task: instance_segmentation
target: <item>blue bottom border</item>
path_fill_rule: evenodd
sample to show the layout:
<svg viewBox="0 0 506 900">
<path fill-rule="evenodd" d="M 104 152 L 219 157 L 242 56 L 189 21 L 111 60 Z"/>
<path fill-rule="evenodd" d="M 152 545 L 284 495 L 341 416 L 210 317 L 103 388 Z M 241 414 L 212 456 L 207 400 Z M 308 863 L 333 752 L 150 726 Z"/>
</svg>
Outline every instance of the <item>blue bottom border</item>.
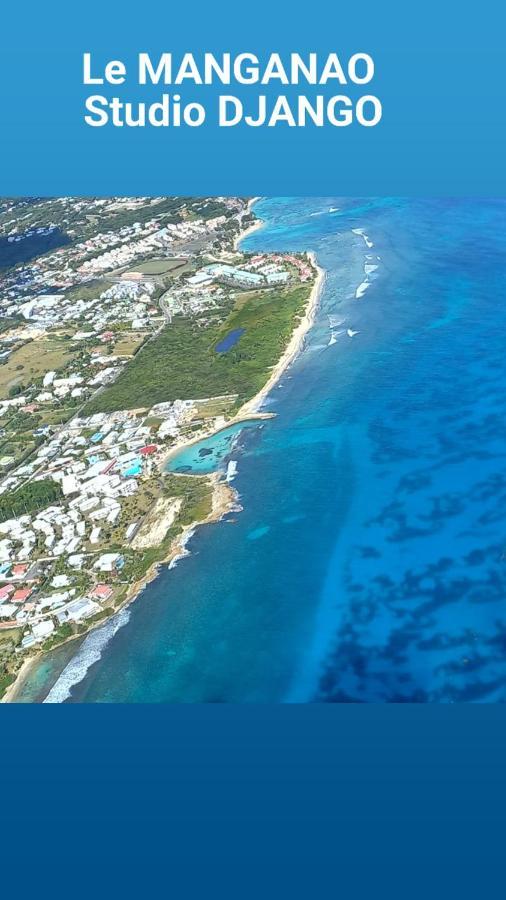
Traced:
<svg viewBox="0 0 506 900">
<path fill-rule="evenodd" d="M 21 875 L 24 893 L 40 884 L 42 864 L 61 874 L 65 868 L 84 885 L 96 863 L 105 865 L 116 895 L 135 895 L 165 873 L 164 893 L 209 895 L 211 874 L 231 896 L 285 896 L 330 891 L 346 897 L 377 895 L 379 875 L 397 880 L 401 897 L 424 896 L 467 896 L 471 889 L 489 898 L 503 865 L 506 810 L 506 733 L 504 708 L 497 706 L 320 706 L 288 707 L 186 706 L 100 706 L 26 707 L 13 705 L 1 709 L 2 830 L 19 889 Z M 70 885 L 57 877 L 53 893 Z"/>
</svg>

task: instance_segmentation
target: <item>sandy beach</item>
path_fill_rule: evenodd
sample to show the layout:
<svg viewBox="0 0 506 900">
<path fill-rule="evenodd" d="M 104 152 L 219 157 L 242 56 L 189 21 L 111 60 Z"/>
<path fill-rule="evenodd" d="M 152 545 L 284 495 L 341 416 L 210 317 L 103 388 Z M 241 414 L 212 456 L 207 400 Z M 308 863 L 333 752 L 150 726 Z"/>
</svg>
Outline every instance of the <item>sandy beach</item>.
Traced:
<svg viewBox="0 0 506 900">
<path fill-rule="evenodd" d="M 303 347 L 305 336 L 313 324 L 319 300 L 325 277 L 325 272 L 317 263 L 316 255 L 312 252 L 308 252 L 308 256 L 317 272 L 317 277 L 310 295 L 305 312 L 294 332 L 283 354 L 273 369 L 267 382 L 259 392 L 242 406 L 235 417 L 228 423 L 229 425 L 258 413 L 267 396 L 279 380 L 284 372 L 297 356 Z M 235 249 L 239 249 L 240 244 L 247 236 L 263 227 L 263 220 L 259 219 L 238 236 L 234 244 Z M 262 198 L 254 197 L 248 203 L 248 211 L 252 211 L 253 206 Z"/>
<path fill-rule="evenodd" d="M 32 669 L 41 658 L 42 654 L 38 653 L 37 655 L 34 655 L 25 659 L 17 673 L 16 679 L 5 691 L 0 701 L 0 703 L 9 703 L 16 702 L 16 699 L 24 684 L 28 678 Z"/>
<path fill-rule="evenodd" d="M 318 265 L 314 253 L 309 253 L 308 255 L 317 271 L 317 276 L 311 292 L 305 312 L 294 332 L 282 356 L 273 369 L 269 379 L 261 390 L 241 407 L 237 415 L 238 419 L 243 419 L 254 414 L 258 414 L 259 410 L 267 396 L 279 380 L 284 372 L 297 356 L 303 347 L 305 336 L 313 324 L 326 272 Z"/>
<path fill-rule="evenodd" d="M 234 240 L 234 250 L 238 250 L 240 244 L 247 236 L 263 227 L 263 221 L 257 217 L 257 220 L 247 228 L 241 231 Z M 247 208 L 248 212 L 251 213 L 253 206 L 262 198 L 258 197 L 254 197 L 248 201 Z"/>
<path fill-rule="evenodd" d="M 303 348 L 305 336 L 313 324 L 326 273 L 318 264 L 314 253 L 307 254 L 317 272 L 317 276 L 308 299 L 305 311 L 293 333 L 288 344 L 264 386 L 254 397 L 244 403 L 235 416 L 219 427 L 211 427 L 209 431 L 194 438 L 176 443 L 164 457 L 160 468 L 165 469 L 168 460 L 182 450 L 203 439 L 214 435 L 238 422 L 253 418 L 266 419 L 273 417 L 273 413 L 260 411 L 262 405 L 283 374 Z M 238 494 L 217 472 L 206 476 L 213 484 L 212 509 L 209 515 L 201 521 L 196 521 L 185 527 L 180 534 L 173 542 L 165 558 L 158 561 L 150 567 L 141 579 L 129 586 L 124 601 L 114 610 L 114 614 L 135 600 L 148 584 L 157 577 L 160 567 L 171 564 L 188 554 L 187 543 L 197 527 L 218 521 L 231 510 L 240 509 Z M 0 702 L 16 702 L 16 698 L 27 679 L 33 666 L 39 661 L 45 651 L 40 651 L 24 660 L 17 674 L 16 680 L 6 690 Z M 234 243 L 236 250 L 247 235 L 263 227 L 263 221 L 259 220 L 241 232 Z M 90 627 L 86 633 L 102 626 L 108 620 L 104 619 Z M 254 198 L 248 202 L 248 209 L 252 208 L 259 198 Z M 74 635 L 58 646 L 76 639 Z"/>
</svg>

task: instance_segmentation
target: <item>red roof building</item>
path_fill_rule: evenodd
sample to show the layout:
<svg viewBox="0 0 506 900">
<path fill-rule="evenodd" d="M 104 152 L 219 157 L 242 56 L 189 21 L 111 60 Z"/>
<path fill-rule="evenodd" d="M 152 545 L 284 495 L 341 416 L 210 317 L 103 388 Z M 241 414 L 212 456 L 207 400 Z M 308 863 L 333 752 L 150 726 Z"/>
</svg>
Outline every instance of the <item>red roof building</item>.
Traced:
<svg viewBox="0 0 506 900">
<path fill-rule="evenodd" d="M 108 585 L 104 584 L 97 584 L 91 592 L 91 596 L 96 599 L 102 600 L 106 600 L 112 595 L 113 591 Z"/>
<path fill-rule="evenodd" d="M 153 454 L 158 449 L 156 444 L 150 444 L 145 446 L 140 449 L 140 453 L 145 456 Z"/>
<path fill-rule="evenodd" d="M 11 584 L 6 585 L 0 588 L 0 601 L 5 599 L 15 590 L 15 586 Z"/>
<path fill-rule="evenodd" d="M 21 603 L 25 601 L 30 595 L 32 591 L 28 588 L 16 590 L 12 597 L 12 602 L 17 603 Z"/>
<path fill-rule="evenodd" d="M 12 569 L 12 576 L 17 577 L 21 577 L 26 574 L 28 568 L 28 564 L 15 564 Z"/>
</svg>

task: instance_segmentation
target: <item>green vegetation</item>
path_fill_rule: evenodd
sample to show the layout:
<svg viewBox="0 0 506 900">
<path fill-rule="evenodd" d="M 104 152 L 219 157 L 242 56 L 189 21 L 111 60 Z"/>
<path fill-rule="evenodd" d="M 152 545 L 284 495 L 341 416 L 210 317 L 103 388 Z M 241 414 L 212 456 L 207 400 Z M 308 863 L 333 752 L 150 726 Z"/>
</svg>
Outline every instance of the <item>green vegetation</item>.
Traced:
<svg viewBox="0 0 506 900">
<path fill-rule="evenodd" d="M 57 407 L 41 408 L 36 416 L 37 424 L 53 426 L 56 426 L 64 423 L 76 413 L 76 406 L 58 408 Z"/>
<path fill-rule="evenodd" d="M 42 649 L 46 651 L 58 645 L 76 634 L 75 623 L 62 623 L 41 645 Z"/>
<path fill-rule="evenodd" d="M 4 475 L 29 457 L 38 445 L 39 441 L 35 441 L 29 435 L 16 433 L 12 435 L 6 442 L 0 442 L 0 458 L 13 461 L 2 465 L 0 470 L 2 475 Z"/>
<path fill-rule="evenodd" d="M 161 200 L 151 200 L 142 205 L 136 205 L 130 209 L 123 208 L 104 217 L 103 211 L 99 211 L 100 219 L 100 228 L 101 232 L 115 231 L 125 226 L 129 226 L 136 222 L 143 223 L 154 218 L 163 217 L 163 223 L 177 223 L 181 221 L 181 209 L 184 204 L 184 198 L 178 197 L 172 197 Z M 189 202 L 193 202 L 193 198 L 188 198 Z"/>
<path fill-rule="evenodd" d="M 2 697 L 9 686 L 15 681 L 16 675 L 12 673 L 6 673 L 0 674 L 0 698 Z"/>
<path fill-rule="evenodd" d="M 83 623 L 85 627 L 85 631 L 91 625 L 93 625 L 109 617 L 113 614 L 114 610 L 111 606 L 105 607 L 96 613 L 92 616 L 87 618 L 85 623 Z"/>
<path fill-rule="evenodd" d="M 7 492 L 0 496 L 0 522 L 28 513 L 34 513 L 60 500 L 63 496 L 60 485 L 49 478 L 38 481 L 34 481 L 24 485 L 16 490 Z"/>
<path fill-rule="evenodd" d="M 21 640 L 22 628 L 14 628 L 2 629 L 0 632 L 0 696 L 1 698 L 9 686 L 15 679 L 15 674 L 13 670 L 13 664 L 15 649 Z"/>
<path fill-rule="evenodd" d="M 20 627 L 9 628 L 0 630 L 0 657 L 7 647 L 11 646 L 15 647 L 20 642 L 23 629 Z"/>
<path fill-rule="evenodd" d="M 8 331 L 12 328 L 17 327 L 21 324 L 24 324 L 24 321 L 21 316 L 10 317 L 2 316 L 0 319 L 0 334 L 4 333 Z"/>
<path fill-rule="evenodd" d="M 183 502 L 179 514 L 163 540 L 158 546 L 140 551 L 126 550 L 124 554 L 125 558 L 125 565 L 122 571 L 122 579 L 131 584 L 143 577 L 151 566 L 163 561 L 166 557 L 174 540 L 181 532 L 184 527 L 190 525 L 194 522 L 204 520 L 212 511 L 212 487 L 207 477 L 191 476 L 167 475 L 163 480 L 163 491 L 166 496 L 182 498 Z"/>
<path fill-rule="evenodd" d="M 177 475 L 166 475 L 163 480 L 164 495 L 176 498 L 182 498 L 183 504 L 174 526 L 186 526 L 196 521 L 201 521 L 210 514 L 212 507 L 212 489 L 208 479 L 204 477 Z"/>
<path fill-rule="evenodd" d="M 265 384 L 270 370 L 277 362 L 287 344 L 297 322 L 304 311 L 311 285 L 245 294 L 220 324 L 211 324 L 202 320 L 177 317 L 158 335 L 146 344 L 114 382 L 87 404 L 85 414 L 140 407 L 177 399 L 195 399 L 236 393 L 239 404 L 252 397 Z M 226 353 L 216 353 L 216 345 L 229 331 L 243 327 L 245 331 L 238 343 Z"/>
<path fill-rule="evenodd" d="M 120 549 L 125 542 L 125 531 L 128 525 L 134 521 L 138 522 L 143 519 L 156 501 L 160 493 L 159 477 L 139 481 L 139 488 L 134 495 L 123 499 L 120 516 L 115 524 L 101 523 L 101 538 L 99 547 L 116 547 Z"/>
<path fill-rule="evenodd" d="M 144 419 L 143 424 L 145 427 L 149 427 L 153 428 L 158 429 L 164 420 L 161 418 L 155 416 L 151 416 Z"/>
<path fill-rule="evenodd" d="M 133 356 L 146 339 L 146 332 L 135 332 L 134 331 L 125 334 L 121 334 L 118 340 L 115 344 L 112 352 L 116 355 L 121 356 Z"/>
<path fill-rule="evenodd" d="M 202 400 L 196 405 L 193 416 L 193 420 L 199 420 L 205 418 L 215 417 L 221 415 L 225 416 L 229 415 L 234 404 L 238 396 L 233 394 Z"/>
<path fill-rule="evenodd" d="M 191 212 L 190 218 L 201 218 L 205 219 L 214 218 L 223 215 L 228 216 L 228 211 L 227 206 L 219 200 L 212 198 L 205 198 L 204 200 L 200 200 L 197 198 L 188 198 L 188 206 Z"/>
<path fill-rule="evenodd" d="M 98 298 L 104 291 L 111 287 L 112 281 L 105 279 L 96 279 L 88 282 L 84 282 L 66 291 L 65 294 L 66 300 L 82 300 L 86 301 Z"/>
</svg>

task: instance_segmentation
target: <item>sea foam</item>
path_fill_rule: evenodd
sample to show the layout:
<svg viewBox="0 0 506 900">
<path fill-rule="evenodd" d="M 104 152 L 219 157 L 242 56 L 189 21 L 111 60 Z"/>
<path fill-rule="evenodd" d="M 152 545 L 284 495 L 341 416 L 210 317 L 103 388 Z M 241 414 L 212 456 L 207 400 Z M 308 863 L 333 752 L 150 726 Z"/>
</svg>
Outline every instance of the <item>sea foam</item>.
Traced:
<svg viewBox="0 0 506 900">
<path fill-rule="evenodd" d="M 72 687 L 83 680 L 91 666 L 101 658 L 104 649 L 119 629 L 129 621 L 130 613 L 128 609 L 123 609 L 103 626 L 89 633 L 77 653 L 69 662 L 45 698 L 44 703 L 62 703 L 70 697 Z"/>
<path fill-rule="evenodd" d="M 179 561 L 189 555 L 191 551 L 187 550 L 187 545 L 189 541 L 194 534 L 196 529 L 190 529 L 183 537 L 180 542 L 180 551 L 177 555 L 173 557 L 168 566 L 168 569 L 174 569 Z"/>
<path fill-rule="evenodd" d="M 355 299 L 359 299 L 364 295 L 366 291 L 370 286 L 370 282 L 369 281 L 365 281 L 360 284 L 356 290 L 355 295 Z"/>
<path fill-rule="evenodd" d="M 362 237 L 366 245 L 370 250 L 374 245 L 372 241 L 370 241 L 369 237 L 362 228 L 355 228 L 351 230 L 353 233 Z"/>
</svg>

